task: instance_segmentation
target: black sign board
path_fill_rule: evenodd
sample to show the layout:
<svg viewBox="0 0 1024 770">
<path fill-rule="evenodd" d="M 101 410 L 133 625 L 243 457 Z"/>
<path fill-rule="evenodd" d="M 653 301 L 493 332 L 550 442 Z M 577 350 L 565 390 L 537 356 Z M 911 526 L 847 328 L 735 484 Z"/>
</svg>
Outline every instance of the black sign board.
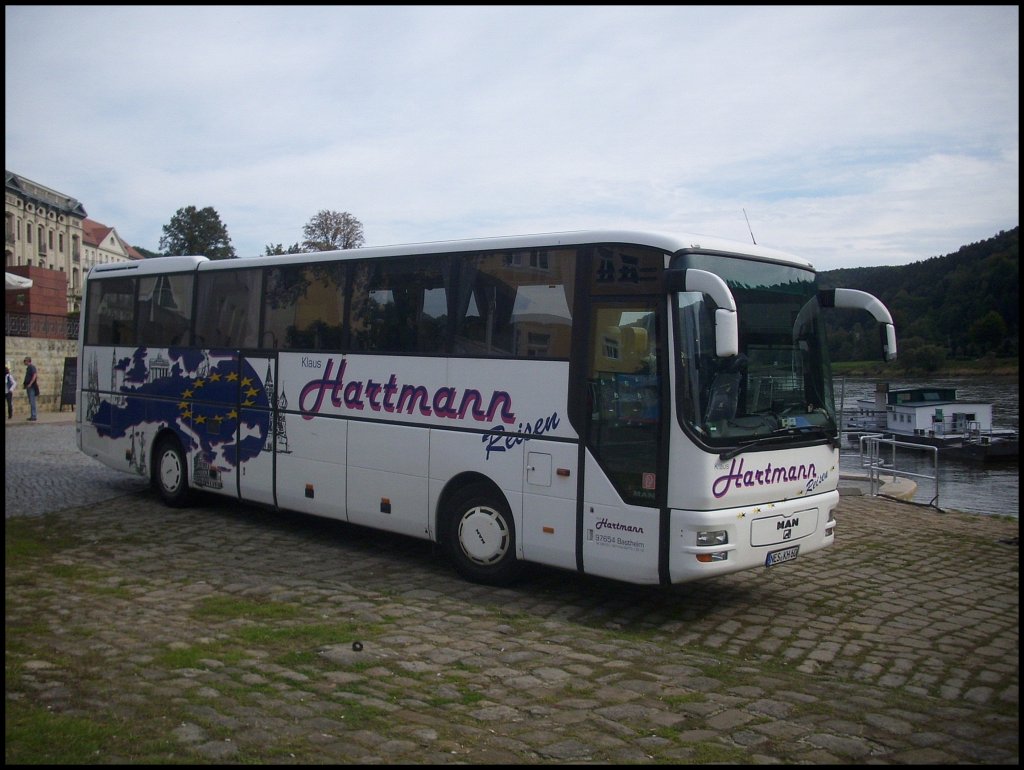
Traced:
<svg viewBox="0 0 1024 770">
<path fill-rule="evenodd" d="M 59 410 L 62 411 L 65 405 L 69 405 L 73 411 L 75 407 L 75 396 L 77 380 L 77 357 L 65 357 L 64 364 L 64 369 Z"/>
</svg>

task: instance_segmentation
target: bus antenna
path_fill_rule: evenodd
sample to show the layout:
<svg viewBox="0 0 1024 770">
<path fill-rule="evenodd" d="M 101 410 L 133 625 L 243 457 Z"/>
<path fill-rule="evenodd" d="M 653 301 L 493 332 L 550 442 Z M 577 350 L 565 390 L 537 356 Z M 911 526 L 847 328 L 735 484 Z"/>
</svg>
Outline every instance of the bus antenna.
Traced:
<svg viewBox="0 0 1024 770">
<path fill-rule="evenodd" d="M 756 245 L 756 240 L 754 237 L 745 208 L 744 207 L 743 211 L 746 222 L 747 222 L 748 230 L 750 233 L 754 245 Z"/>
</svg>

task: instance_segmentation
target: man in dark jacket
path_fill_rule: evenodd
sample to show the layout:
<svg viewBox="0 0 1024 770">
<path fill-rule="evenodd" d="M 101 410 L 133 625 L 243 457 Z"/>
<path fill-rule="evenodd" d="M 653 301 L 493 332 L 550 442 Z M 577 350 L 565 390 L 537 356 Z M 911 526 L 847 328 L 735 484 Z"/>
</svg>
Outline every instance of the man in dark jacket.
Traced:
<svg viewBox="0 0 1024 770">
<path fill-rule="evenodd" d="M 33 364 L 31 358 L 26 356 L 24 362 L 26 369 L 23 386 L 28 396 L 30 407 L 30 412 L 29 421 L 37 421 L 37 398 L 39 393 L 38 376 L 37 368 Z"/>
</svg>

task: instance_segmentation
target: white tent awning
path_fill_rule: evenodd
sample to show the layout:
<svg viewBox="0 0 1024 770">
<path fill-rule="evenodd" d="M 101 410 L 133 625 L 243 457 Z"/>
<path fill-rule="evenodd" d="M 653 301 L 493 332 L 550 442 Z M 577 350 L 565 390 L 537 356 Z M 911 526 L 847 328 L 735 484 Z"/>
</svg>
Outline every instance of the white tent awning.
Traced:
<svg viewBox="0 0 1024 770">
<path fill-rule="evenodd" d="M 5 272 L 5 289 L 8 290 L 29 289 L 33 284 L 32 279 Z"/>
</svg>

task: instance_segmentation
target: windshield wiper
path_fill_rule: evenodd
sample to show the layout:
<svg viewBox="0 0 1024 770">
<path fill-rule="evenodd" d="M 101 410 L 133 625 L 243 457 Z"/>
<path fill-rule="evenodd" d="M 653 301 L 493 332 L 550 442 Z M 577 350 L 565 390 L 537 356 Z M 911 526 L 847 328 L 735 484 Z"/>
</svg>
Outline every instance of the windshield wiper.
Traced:
<svg viewBox="0 0 1024 770">
<path fill-rule="evenodd" d="M 831 432 L 820 426 L 803 426 L 801 427 L 788 427 L 775 430 L 769 435 L 743 442 L 736 446 L 720 453 L 719 457 L 722 461 L 730 459 L 756 446 L 785 441 L 797 437 L 808 437 L 814 435 L 827 438 L 833 449 L 839 446 L 839 439 Z"/>
</svg>

